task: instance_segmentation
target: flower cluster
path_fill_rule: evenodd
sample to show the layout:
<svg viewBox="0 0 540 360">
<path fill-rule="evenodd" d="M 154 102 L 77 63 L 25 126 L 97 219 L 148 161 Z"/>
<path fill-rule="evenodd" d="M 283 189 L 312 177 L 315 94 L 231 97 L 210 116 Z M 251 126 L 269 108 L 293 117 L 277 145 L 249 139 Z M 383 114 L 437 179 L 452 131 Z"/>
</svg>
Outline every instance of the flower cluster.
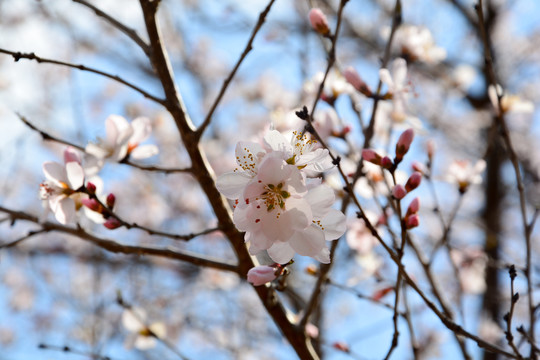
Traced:
<svg viewBox="0 0 540 360">
<path fill-rule="evenodd" d="M 43 169 L 46 180 L 40 186 L 40 198 L 44 200 L 59 222 L 65 224 L 75 222 L 78 210 L 84 206 L 85 213 L 89 219 L 110 229 L 119 228 L 122 224 L 112 213 L 116 197 L 111 193 L 101 201 L 99 195 L 102 181 L 96 175 L 103 166 L 105 159 L 121 162 L 130 157 L 141 159 L 155 155 L 159 151 L 155 145 L 146 145 L 140 146 L 139 144 L 148 138 L 151 132 L 150 120 L 146 118 L 138 118 L 130 123 L 122 117 L 117 115 L 111 115 L 106 120 L 106 137 L 86 146 L 83 158 L 73 147 L 68 147 L 64 152 L 64 165 L 54 162 L 44 162 Z"/>
<path fill-rule="evenodd" d="M 296 253 L 314 258 L 324 263 L 330 262 L 329 252 L 325 241 L 339 238 L 345 232 L 346 226 L 344 214 L 332 208 L 335 198 L 333 190 L 316 179 L 307 177 L 307 173 L 322 172 L 333 167 L 327 150 L 319 147 L 317 143 L 306 135 L 294 132 L 290 142 L 278 131 L 273 130 L 265 135 L 263 146 L 250 142 L 238 142 L 236 149 L 236 160 L 239 167 L 232 172 L 221 175 L 216 182 L 218 190 L 229 199 L 235 200 L 235 206 L 233 220 L 238 229 L 246 232 L 244 241 L 249 242 L 249 252 L 254 255 L 265 250 L 276 263 L 281 264 L 289 262 Z"/>
</svg>

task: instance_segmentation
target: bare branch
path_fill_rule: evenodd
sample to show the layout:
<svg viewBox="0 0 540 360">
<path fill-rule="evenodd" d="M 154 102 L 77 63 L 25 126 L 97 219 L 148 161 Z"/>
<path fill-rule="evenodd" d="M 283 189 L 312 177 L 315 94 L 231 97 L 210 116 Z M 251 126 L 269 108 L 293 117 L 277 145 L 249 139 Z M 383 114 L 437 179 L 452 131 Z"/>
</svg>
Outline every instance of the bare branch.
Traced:
<svg viewBox="0 0 540 360">
<path fill-rule="evenodd" d="M 164 100 L 154 96 L 142 89 L 118 76 L 107 73 L 97 69 L 80 64 L 74 64 L 67 62 L 39 57 L 33 53 L 26 53 L 16 52 L 0 48 L 0 53 L 11 55 L 16 63 L 17 62 L 22 59 L 34 60 L 40 63 L 46 63 L 68 67 L 100 75 L 122 84 L 138 92 L 146 98 L 150 99 L 164 106 Z"/>
<path fill-rule="evenodd" d="M 125 245 L 111 240 L 98 237 L 86 231 L 80 227 L 74 228 L 50 222 L 40 222 L 37 217 L 24 212 L 13 210 L 0 206 L 0 211 L 10 215 L 12 221 L 22 220 L 32 222 L 38 224 L 41 228 L 40 232 L 47 232 L 54 231 L 72 235 L 89 242 L 110 252 L 137 255 L 149 255 L 184 261 L 197 265 L 238 273 L 238 266 L 220 261 L 215 259 L 203 257 L 201 255 L 180 250 L 173 247 L 162 248 L 158 247 Z"/>
<path fill-rule="evenodd" d="M 266 17 L 270 10 L 275 0 L 270 0 L 266 8 L 260 14 L 257 22 L 248 41 L 244 50 L 240 56 L 236 64 L 228 76 L 224 81 L 220 91 L 210 109 L 205 119 L 201 125 L 196 131 L 196 135 L 199 139 L 202 136 L 205 130 L 210 124 L 213 115 L 215 111 L 237 71 L 243 61 L 248 54 L 252 49 L 252 44 L 257 34 L 262 27 L 265 21 Z"/>
<path fill-rule="evenodd" d="M 73 2 L 78 3 L 89 8 L 90 9 L 95 12 L 96 15 L 102 17 L 113 26 L 125 34 L 135 42 L 143 51 L 149 57 L 149 45 L 141 38 L 139 36 L 135 30 L 126 26 L 113 17 L 91 4 L 84 0 L 72 0 Z"/>
</svg>

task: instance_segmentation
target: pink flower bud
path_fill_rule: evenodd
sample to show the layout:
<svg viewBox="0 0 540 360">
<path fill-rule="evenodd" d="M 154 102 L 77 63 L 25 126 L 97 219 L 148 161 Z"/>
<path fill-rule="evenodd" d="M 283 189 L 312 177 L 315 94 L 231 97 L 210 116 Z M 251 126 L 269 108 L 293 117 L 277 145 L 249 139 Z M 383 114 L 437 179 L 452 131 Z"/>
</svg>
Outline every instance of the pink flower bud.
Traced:
<svg viewBox="0 0 540 360">
<path fill-rule="evenodd" d="M 381 161 L 381 167 L 385 168 L 386 169 L 391 169 L 394 165 L 393 161 L 387 156 L 384 156 Z"/>
<path fill-rule="evenodd" d="M 360 76 L 356 70 L 352 67 L 349 67 L 344 70 L 343 74 L 346 80 L 358 91 L 367 96 L 371 95 L 372 93 L 371 89 L 369 87 Z"/>
<path fill-rule="evenodd" d="M 86 188 L 89 194 L 95 194 L 96 190 L 96 186 L 93 183 L 89 182 L 88 182 L 86 186 Z"/>
<path fill-rule="evenodd" d="M 415 189 L 420 185 L 422 178 L 422 174 L 419 172 L 414 172 L 409 178 L 405 186 L 406 191 L 409 192 Z"/>
<path fill-rule="evenodd" d="M 314 8 L 310 10 L 309 15 L 309 19 L 312 27 L 319 33 L 323 35 L 328 35 L 330 31 L 327 19 L 324 13 L 318 8 Z"/>
<path fill-rule="evenodd" d="M 318 327 L 311 323 L 307 323 L 305 327 L 306 334 L 310 337 L 314 339 L 318 338 L 319 334 L 319 330 Z"/>
<path fill-rule="evenodd" d="M 411 229 L 419 226 L 419 216 L 417 213 L 405 218 L 406 227 L 407 229 Z"/>
<path fill-rule="evenodd" d="M 115 195 L 112 193 L 111 193 L 107 196 L 106 201 L 106 203 L 109 208 L 112 209 L 114 207 L 115 203 Z"/>
<path fill-rule="evenodd" d="M 104 224 L 105 227 L 111 230 L 115 229 L 122 226 L 122 225 L 120 222 L 120 221 L 113 217 L 109 217 Z"/>
<path fill-rule="evenodd" d="M 64 160 L 65 164 L 69 163 L 70 162 L 76 162 L 80 164 L 82 162 L 78 153 L 72 146 L 68 147 L 64 150 Z"/>
<path fill-rule="evenodd" d="M 340 341 L 338 341 L 332 344 L 333 348 L 347 353 L 351 351 L 350 350 L 349 347 L 347 343 Z"/>
<path fill-rule="evenodd" d="M 403 186 L 399 184 L 395 186 L 394 187 L 392 190 L 392 195 L 395 199 L 399 200 L 403 198 L 407 193 L 407 192 Z"/>
<path fill-rule="evenodd" d="M 276 277 L 276 269 L 270 266 L 257 266 L 249 270 L 247 274 L 247 280 L 255 286 L 259 286 L 274 280 Z"/>
<path fill-rule="evenodd" d="M 412 168 L 413 170 L 418 172 L 424 175 L 424 173 L 425 175 L 427 170 L 425 166 L 425 165 L 417 161 L 414 161 L 412 164 Z"/>
<path fill-rule="evenodd" d="M 414 130 L 411 128 L 402 133 L 400 136 L 396 145 L 396 158 L 398 159 L 402 159 L 405 154 L 407 153 L 414 138 Z"/>
<path fill-rule="evenodd" d="M 88 208 L 93 211 L 102 213 L 101 212 L 101 206 L 97 200 L 92 198 L 86 198 L 81 200 L 81 203 Z"/>
<path fill-rule="evenodd" d="M 431 162 L 434 154 L 435 149 L 435 145 L 433 141 L 431 140 L 429 140 L 426 145 L 426 148 L 429 161 Z"/>
<path fill-rule="evenodd" d="M 406 216 L 407 218 L 409 215 L 416 214 L 419 210 L 420 206 L 420 202 L 418 197 L 417 197 L 413 199 L 409 205 Z"/>
<path fill-rule="evenodd" d="M 382 160 L 381 156 L 371 149 L 365 149 L 363 150 L 362 151 L 362 156 L 364 160 L 375 164 L 377 165 L 381 165 L 381 160 Z"/>
</svg>

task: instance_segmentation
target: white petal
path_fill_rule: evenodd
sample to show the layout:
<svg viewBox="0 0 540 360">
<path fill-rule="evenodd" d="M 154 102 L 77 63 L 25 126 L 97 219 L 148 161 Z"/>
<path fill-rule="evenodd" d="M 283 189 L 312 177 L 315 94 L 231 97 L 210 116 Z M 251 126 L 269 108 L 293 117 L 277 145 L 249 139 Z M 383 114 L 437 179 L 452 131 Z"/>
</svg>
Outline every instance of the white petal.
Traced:
<svg viewBox="0 0 540 360">
<path fill-rule="evenodd" d="M 392 91 L 394 87 L 394 83 L 390 74 L 388 70 L 383 68 L 379 70 L 379 74 L 380 80 L 388 86 L 390 92 L 391 91 Z"/>
<path fill-rule="evenodd" d="M 147 336 L 139 335 L 136 339 L 134 345 L 134 347 L 140 350 L 147 350 L 155 347 L 157 343 L 157 341 L 155 338 L 151 336 Z"/>
<path fill-rule="evenodd" d="M 288 263 L 292 259 L 294 255 L 294 251 L 291 246 L 287 243 L 281 242 L 275 242 L 268 250 L 268 254 L 271 258 L 271 259 L 277 263 L 282 264 Z"/>
<path fill-rule="evenodd" d="M 347 228 L 346 223 L 346 217 L 342 212 L 335 209 L 330 209 L 329 213 L 321 220 L 321 225 L 324 229 L 323 231 L 326 240 L 333 240 L 337 239 L 343 235 Z"/>
<path fill-rule="evenodd" d="M 313 258 L 319 261 L 319 262 L 327 264 L 330 263 L 330 253 L 329 249 L 325 246 L 317 255 L 313 256 Z"/>
<path fill-rule="evenodd" d="M 83 186 L 84 182 L 84 175 L 85 177 L 84 171 L 80 164 L 76 162 L 70 162 L 65 165 L 66 168 L 67 178 L 69 182 L 71 189 L 76 190 Z"/>
<path fill-rule="evenodd" d="M 303 231 L 296 231 L 293 236 L 289 239 L 289 243 L 291 246 L 298 254 L 306 256 L 314 256 L 318 254 L 325 245 L 325 240 L 324 235 L 321 229 L 315 225 L 309 227 Z"/>
<path fill-rule="evenodd" d="M 128 331 L 133 332 L 138 332 L 145 327 L 144 323 L 146 320 L 146 311 L 141 308 L 133 307 L 135 308 L 125 309 L 122 314 L 122 324 Z"/>
<path fill-rule="evenodd" d="M 319 148 L 304 155 L 300 157 L 299 161 L 295 165 L 300 166 L 307 164 L 306 169 L 321 172 L 328 170 L 334 167 L 332 163 L 332 159 L 330 157 L 327 149 L 323 149 Z"/>
<path fill-rule="evenodd" d="M 103 159 L 107 157 L 111 154 L 111 152 L 107 147 L 106 149 L 105 145 L 101 146 L 93 143 L 89 143 L 85 148 L 85 152 L 90 155 L 99 159 Z"/>
<path fill-rule="evenodd" d="M 130 156 L 135 159 L 143 159 L 151 157 L 158 154 L 159 150 L 157 146 L 153 145 L 145 145 L 141 146 L 138 146 L 135 148 L 130 152 Z"/>
<path fill-rule="evenodd" d="M 245 237 L 246 241 L 248 241 L 250 246 L 249 247 L 249 254 L 256 255 L 263 250 L 269 249 L 273 244 L 273 240 L 268 238 L 261 232 L 254 233 L 248 232 Z"/>
<path fill-rule="evenodd" d="M 62 183 L 67 183 L 67 177 L 64 166 L 58 163 L 54 162 L 44 162 L 42 167 L 45 177 L 59 187 L 62 187 Z"/>
<path fill-rule="evenodd" d="M 58 204 L 56 210 L 53 210 L 55 214 L 56 219 L 62 224 L 66 225 L 66 224 L 74 222 L 75 218 L 75 203 L 72 199 L 68 198 L 63 198 Z"/>
<path fill-rule="evenodd" d="M 321 185 L 309 190 L 309 191 L 304 198 L 310 204 L 314 219 L 315 218 L 322 219 L 328 212 L 331 208 L 335 200 L 335 195 L 333 190 L 329 187 L 325 185 Z"/>
<path fill-rule="evenodd" d="M 235 151 L 236 160 L 241 169 L 253 176 L 257 173 L 257 168 L 260 161 L 265 153 L 264 149 L 260 145 L 256 143 L 250 142 L 238 142 L 236 146 Z"/>
<path fill-rule="evenodd" d="M 230 172 L 220 175 L 216 180 L 216 186 L 219 192 L 225 196 L 230 199 L 236 199 L 241 198 L 243 193 L 244 189 L 252 178 L 246 174 L 242 172 Z"/>
<path fill-rule="evenodd" d="M 116 115 L 110 115 L 106 120 L 106 143 L 111 147 L 115 147 L 121 144 L 127 143 L 133 132 L 132 128 L 126 119 L 120 116 Z"/>
<path fill-rule="evenodd" d="M 407 65 L 406 61 L 402 58 L 398 58 L 393 61 L 392 67 L 394 84 L 397 88 L 402 88 L 405 83 L 406 83 L 407 71 Z"/>
<path fill-rule="evenodd" d="M 279 131 L 275 130 L 270 130 L 264 137 L 264 143 L 273 151 L 279 151 L 283 152 L 286 156 L 290 155 L 291 157 L 293 151 L 290 143 Z"/>
<path fill-rule="evenodd" d="M 131 137 L 129 138 L 129 142 L 133 144 L 138 144 L 144 141 L 150 136 L 152 129 L 151 123 L 150 119 L 143 117 L 138 117 L 131 122 L 131 126 L 133 130 Z"/>
<path fill-rule="evenodd" d="M 261 180 L 263 184 L 272 184 L 276 185 L 282 182 L 286 179 L 289 178 L 294 167 L 286 164 L 284 160 L 275 156 L 267 155 L 259 165 L 258 174 L 259 179 Z"/>
<path fill-rule="evenodd" d="M 166 332 L 167 333 L 165 324 L 161 322 L 157 322 L 150 325 L 149 328 L 158 338 L 163 338 L 166 336 Z"/>
</svg>

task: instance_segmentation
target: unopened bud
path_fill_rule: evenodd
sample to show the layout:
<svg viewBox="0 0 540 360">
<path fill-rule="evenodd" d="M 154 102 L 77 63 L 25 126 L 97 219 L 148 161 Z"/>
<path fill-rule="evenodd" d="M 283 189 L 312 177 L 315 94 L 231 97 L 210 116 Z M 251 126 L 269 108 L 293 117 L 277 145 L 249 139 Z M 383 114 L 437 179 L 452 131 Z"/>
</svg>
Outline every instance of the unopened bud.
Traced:
<svg viewBox="0 0 540 360">
<path fill-rule="evenodd" d="M 350 351 L 349 347 L 347 343 L 340 341 L 338 341 L 332 344 L 333 348 L 344 352 L 349 353 Z"/>
<path fill-rule="evenodd" d="M 315 30 L 319 33 L 323 35 L 328 35 L 330 31 L 330 30 L 327 19 L 324 13 L 318 8 L 314 8 L 310 10 L 309 14 L 309 18 L 311 25 L 313 28 Z"/>
<path fill-rule="evenodd" d="M 414 214 L 406 218 L 406 227 L 407 229 L 411 229 L 419 226 L 419 216 L 418 214 Z"/>
<path fill-rule="evenodd" d="M 112 193 L 111 193 L 107 196 L 106 201 L 106 203 L 109 208 L 112 209 L 114 207 L 115 203 L 115 195 Z"/>
<path fill-rule="evenodd" d="M 406 191 L 409 192 L 410 192 L 415 189 L 420 185 L 422 178 L 422 174 L 419 172 L 414 172 L 409 178 L 405 186 Z"/>
<path fill-rule="evenodd" d="M 113 217 L 109 217 L 104 224 L 105 227 L 111 230 L 115 229 L 122 226 L 121 222 L 117 219 Z"/>
<path fill-rule="evenodd" d="M 411 201 L 411 202 L 408 207 L 406 217 L 418 213 L 420 206 L 420 202 L 418 196 Z"/>
<path fill-rule="evenodd" d="M 433 157 L 435 150 L 435 145 L 433 141 L 431 140 L 429 140 L 426 145 L 426 148 L 429 161 L 432 162 Z"/>
<path fill-rule="evenodd" d="M 96 190 L 96 186 L 93 183 L 89 182 L 88 182 L 86 186 L 86 188 L 89 194 L 95 194 Z"/>
<path fill-rule="evenodd" d="M 407 192 L 403 186 L 399 184 L 395 186 L 394 187 L 392 190 L 392 195 L 395 199 L 400 200 L 407 194 Z"/>
<path fill-rule="evenodd" d="M 392 160 L 387 156 L 384 156 L 381 160 L 381 167 L 382 167 L 389 170 L 393 168 L 394 164 Z"/>
<path fill-rule="evenodd" d="M 316 276 L 318 273 L 317 267 L 315 265 L 311 264 L 307 266 L 305 270 L 307 274 L 314 276 Z"/>
<path fill-rule="evenodd" d="M 417 161 L 414 161 L 412 164 L 412 168 L 413 170 L 418 172 L 422 174 L 423 175 L 425 175 L 427 170 L 424 164 L 421 163 Z"/>
<path fill-rule="evenodd" d="M 81 200 L 81 203 L 88 208 L 93 211 L 102 213 L 101 212 L 101 206 L 97 200 L 92 198 L 86 198 Z"/>
<path fill-rule="evenodd" d="M 356 70 L 352 67 L 348 67 L 344 70 L 343 74 L 348 83 L 349 83 L 358 91 L 363 94 L 367 96 L 369 96 L 373 93 L 369 87 L 360 76 Z"/>
<path fill-rule="evenodd" d="M 362 150 L 362 158 L 366 161 L 370 162 L 377 165 L 381 165 L 381 161 L 382 159 L 380 155 L 373 150 L 371 149 L 366 149 Z"/>
<path fill-rule="evenodd" d="M 247 280 L 255 286 L 259 286 L 274 280 L 276 277 L 276 269 L 273 267 L 264 265 L 262 266 L 257 266 L 250 269 L 247 274 Z"/>
<path fill-rule="evenodd" d="M 407 153 L 414 138 L 414 130 L 411 128 L 402 133 L 399 138 L 397 143 L 396 144 L 396 159 L 397 159 L 401 160 L 406 153 Z"/>
</svg>

